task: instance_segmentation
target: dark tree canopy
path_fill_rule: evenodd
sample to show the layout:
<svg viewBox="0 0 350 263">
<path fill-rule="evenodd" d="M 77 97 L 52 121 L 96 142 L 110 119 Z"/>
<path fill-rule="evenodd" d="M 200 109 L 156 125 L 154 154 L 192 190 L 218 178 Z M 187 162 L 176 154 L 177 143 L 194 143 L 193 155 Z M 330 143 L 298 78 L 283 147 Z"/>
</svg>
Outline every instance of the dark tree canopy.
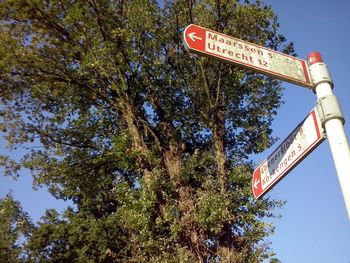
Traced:
<svg viewBox="0 0 350 263">
<path fill-rule="evenodd" d="M 22 146 L 28 147 L 27 153 L 18 163 L 3 155 L 1 161 L 6 175 L 15 176 L 21 168 L 29 169 L 37 186 L 45 185 L 56 198 L 73 201 L 74 205 L 61 214 L 52 209 L 32 228 L 23 248 L 26 254 L 23 260 L 42 262 L 218 262 L 260 262 L 271 253 L 266 238 L 274 228 L 261 219 L 274 216 L 273 209 L 281 203 L 268 197 L 256 202 L 252 196 L 250 185 L 252 165 L 248 155 L 262 151 L 272 144 L 270 124 L 281 101 L 280 82 L 219 61 L 190 54 L 184 46 L 181 33 L 188 24 L 193 23 L 261 45 L 288 53 L 293 52 L 293 46 L 284 44 L 285 38 L 278 34 L 277 18 L 272 9 L 261 1 L 203 0 L 154 1 L 150 0 L 45 0 L 6 0 L 0 2 L 0 100 L 1 130 L 13 149 Z"/>
</svg>

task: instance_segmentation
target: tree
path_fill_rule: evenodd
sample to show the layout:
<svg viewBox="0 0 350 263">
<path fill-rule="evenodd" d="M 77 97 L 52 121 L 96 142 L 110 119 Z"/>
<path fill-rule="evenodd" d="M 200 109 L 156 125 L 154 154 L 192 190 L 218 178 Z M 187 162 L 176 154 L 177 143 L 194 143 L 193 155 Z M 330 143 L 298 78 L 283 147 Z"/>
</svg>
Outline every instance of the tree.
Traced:
<svg viewBox="0 0 350 263">
<path fill-rule="evenodd" d="M 4 198 L 0 198 L 0 237 L 1 235 L 0 244 L 0 262 L 23 262 L 26 258 L 25 251 L 24 246 L 25 248 L 26 241 L 31 235 L 33 229 L 33 225 L 27 213 L 23 211 L 21 206 L 18 201 L 15 201 L 11 193 L 8 193 Z"/>
<path fill-rule="evenodd" d="M 255 202 L 250 191 L 252 165 L 248 155 L 263 151 L 273 143 L 270 124 L 281 101 L 280 82 L 218 61 L 190 54 L 184 46 L 181 33 L 187 24 L 194 23 L 261 45 L 290 54 L 294 50 L 278 32 L 277 18 L 272 9 L 261 1 L 162 1 L 142 0 L 94 1 L 54 0 L 48 1 L 7 0 L 0 3 L 1 28 L 0 35 L 0 79 L 2 129 L 13 148 L 31 143 L 27 153 L 18 164 L 7 157 L 2 158 L 7 174 L 14 176 L 21 167 L 30 169 L 36 185 L 46 185 L 54 197 L 75 202 L 62 216 L 50 209 L 34 231 L 28 245 L 31 260 L 57 261 L 106 262 L 258 262 L 269 256 L 269 245 L 264 241 L 274 228 L 263 222 L 262 218 L 274 216 L 273 209 L 282 203 L 268 198 Z"/>
</svg>

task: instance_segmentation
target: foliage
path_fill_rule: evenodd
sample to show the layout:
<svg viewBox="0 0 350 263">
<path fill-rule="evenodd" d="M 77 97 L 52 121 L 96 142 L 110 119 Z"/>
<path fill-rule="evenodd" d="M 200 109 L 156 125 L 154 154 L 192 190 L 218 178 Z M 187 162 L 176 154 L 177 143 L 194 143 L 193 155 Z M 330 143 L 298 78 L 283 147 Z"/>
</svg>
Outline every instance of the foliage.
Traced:
<svg viewBox="0 0 350 263">
<path fill-rule="evenodd" d="M 31 238 L 30 237 L 34 226 L 29 218 L 28 214 L 23 211 L 21 206 L 18 201 L 15 201 L 11 193 L 8 193 L 5 197 L 0 199 L 0 237 L 0 262 L 22 262 L 26 259 L 26 255 L 23 253 L 27 238 Z"/>
<path fill-rule="evenodd" d="M 110 1 L 53 0 L 49 1 L 8 0 L 0 2 L 0 61 L 1 129 L 12 149 L 24 145 L 28 146 L 28 153 L 18 163 L 5 156 L 0 159 L 7 175 L 16 176 L 19 169 L 26 168 L 31 171 L 36 185 L 45 185 L 56 198 L 73 201 L 74 205 L 61 214 L 50 209 L 31 233 L 27 246 L 28 260 L 55 262 L 216 262 L 260 262 L 270 254 L 265 239 L 273 229 L 261 219 L 274 216 L 272 211 L 280 202 L 267 198 L 255 202 L 250 191 L 252 165 L 248 158 L 251 153 L 260 152 L 272 144 L 270 124 L 280 103 L 281 87 L 278 81 L 217 61 L 190 54 L 183 44 L 182 33 L 186 25 L 193 23 L 277 50 L 293 52 L 293 45 L 284 45 L 285 38 L 277 33 L 278 23 L 272 9 L 260 1 L 184 1 L 126 0 Z"/>
</svg>

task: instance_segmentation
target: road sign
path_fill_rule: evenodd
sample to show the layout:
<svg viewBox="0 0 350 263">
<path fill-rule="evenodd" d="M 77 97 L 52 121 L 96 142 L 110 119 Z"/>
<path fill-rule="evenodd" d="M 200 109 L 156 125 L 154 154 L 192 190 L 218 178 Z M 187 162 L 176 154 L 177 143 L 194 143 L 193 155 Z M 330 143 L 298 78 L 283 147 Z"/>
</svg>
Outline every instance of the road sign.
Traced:
<svg viewBox="0 0 350 263">
<path fill-rule="evenodd" d="M 252 184 L 252 188 L 255 198 L 260 198 L 265 194 L 286 175 L 314 149 L 324 140 L 320 120 L 315 107 L 309 114 L 278 147 L 268 158 L 261 163 L 253 173 Z"/>
<path fill-rule="evenodd" d="M 190 50 L 197 53 L 222 60 L 242 66 L 272 77 L 306 87 L 311 88 L 313 87 L 310 77 L 306 61 L 295 57 L 289 56 L 285 54 L 229 36 L 192 24 L 184 30 L 184 40 Z"/>
</svg>

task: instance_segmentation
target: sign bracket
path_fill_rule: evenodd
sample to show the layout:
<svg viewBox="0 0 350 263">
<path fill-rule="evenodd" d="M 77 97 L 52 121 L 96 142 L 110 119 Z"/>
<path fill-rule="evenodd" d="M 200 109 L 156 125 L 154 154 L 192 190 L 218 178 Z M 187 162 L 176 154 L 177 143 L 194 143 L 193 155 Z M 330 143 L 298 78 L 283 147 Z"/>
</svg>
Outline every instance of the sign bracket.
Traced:
<svg viewBox="0 0 350 263">
<path fill-rule="evenodd" d="M 345 122 L 340 105 L 336 96 L 334 95 L 329 95 L 322 97 L 316 101 L 317 102 L 316 107 L 321 120 L 322 126 L 324 128 L 326 122 L 332 119 L 339 119 L 344 124 Z"/>
</svg>

